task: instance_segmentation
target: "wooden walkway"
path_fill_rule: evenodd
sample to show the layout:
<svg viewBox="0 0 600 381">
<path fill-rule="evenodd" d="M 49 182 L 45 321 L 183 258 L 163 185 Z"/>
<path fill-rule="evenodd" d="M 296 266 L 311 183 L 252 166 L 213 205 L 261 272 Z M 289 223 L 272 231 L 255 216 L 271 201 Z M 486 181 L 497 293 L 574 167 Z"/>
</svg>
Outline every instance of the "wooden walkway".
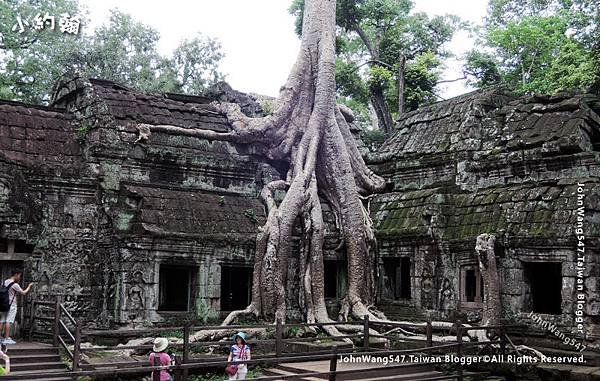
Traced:
<svg viewBox="0 0 600 381">
<path fill-rule="evenodd" d="M 390 363 L 386 365 L 382 363 L 364 362 L 338 362 L 337 368 L 338 374 L 335 380 L 361 380 L 366 381 L 385 380 L 389 381 L 393 380 L 404 381 L 433 380 L 445 380 L 443 381 L 455 380 L 455 378 L 445 377 L 442 373 L 438 372 L 429 364 L 408 363 L 404 364 Z M 330 362 L 326 360 L 315 361 L 296 363 L 283 363 L 273 368 L 267 369 L 263 372 L 265 376 L 286 376 L 299 375 L 298 380 L 317 381 L 328 379 L 328 375 L 318 376 L 310 376 L 302 377 L 302 374 L 325 372 L 329 371 L 330 367 Z M 344 371 L 356 371 L 358 370 L 362 372 L 344 375 Z"/>
<path fill-rule="evenodd" d="M 68 374 L 68 368 L 62 361 L 59 354 L 58 348 L 51 345 L 34 342 L 17 342 L 17 344 L 7 346 L 7 353 L 11 361 L 11 372 L 9 375 L 2 377 L 2 380 L 30 380 L 33 378 L 37 380 L 52 381 L 64 381 L 73 379 Z M 44 373 L 46 376 L 40 376 L 39 373 Z M 31 374 L 35 374 L 35 377 L 30 377 Z"/>
</svg>

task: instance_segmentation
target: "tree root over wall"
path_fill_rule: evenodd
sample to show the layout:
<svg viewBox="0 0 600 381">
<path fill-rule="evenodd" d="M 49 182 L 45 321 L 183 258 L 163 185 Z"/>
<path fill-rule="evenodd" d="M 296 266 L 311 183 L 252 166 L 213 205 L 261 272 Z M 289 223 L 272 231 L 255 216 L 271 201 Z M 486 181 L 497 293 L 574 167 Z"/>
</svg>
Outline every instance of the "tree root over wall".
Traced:
<svg viewBox="0 0 600 381">
<path fill-rule="evenodd" d="M 222 326 L 229 325 L 243 315 L 253 315 L 262 319 L 286 322 L 286 282 L 294 222 L 301 221 L 303 234 L 299 267 L 302 291 L 298 300 L 307 323 L 329 323 L 333 321 L 327 314 L 324 296 L 323 243 L 325 230 L 320 200 L 327 202 L 335 215 L 346 252 L 348 267 L 348 287 L 339 318 L 346 321 L 350 316 L 360 320 L 369 315 L 370 321 L 388 322 L 384 315 L 371 307 L 375 299 L 374 260 L 369 251 L 375 244 L 374 230 L 368 211 L 360 198 L 384 190 L 385 181 L 369 169 L 361 156 L 349 127 L 349 121 L 353 118 L 349 109 L 336 105 L 335 62 L 335 34 L 336 0 L 305 0 L 305 6 L 300 51 L 286 83 L 281 90 L 272 114 L 262 118 L 251 118 L 244 115 L 238 105 L 229 103 L 213 103 L 214 110 L 226 116 L 232 131 L 222 132 L 165 125 L 138 124 L 139 136 L 136 142 L 142 144 L 156 132 L 248 144 L 259 143 L 266 148 L 268 159 L 285 161 L 290 166 L 285 179 L 275 180 L 265 185 L 260 194 L 267 210 L 267 219 L 257 235 L 251 302 L 245 309 L 233 312 L 223 321 Z M 331 336 L 340 336 L 342 331 L 353 331 L 356 327 L 341 324 L 322 327 Z M 497 306 L 494 302 L 484 315 L 491 322 L 491 314 L 498 313 Z M 497 279 L 495 268 L 486 279 L 492 286 Z M 285 196 L 281 202 L 276 202 L 274 192 L 285 191 Z M 229 331 L 225 327 L 223 332 L 208 332 L 214 336 Z"/>
</svg>

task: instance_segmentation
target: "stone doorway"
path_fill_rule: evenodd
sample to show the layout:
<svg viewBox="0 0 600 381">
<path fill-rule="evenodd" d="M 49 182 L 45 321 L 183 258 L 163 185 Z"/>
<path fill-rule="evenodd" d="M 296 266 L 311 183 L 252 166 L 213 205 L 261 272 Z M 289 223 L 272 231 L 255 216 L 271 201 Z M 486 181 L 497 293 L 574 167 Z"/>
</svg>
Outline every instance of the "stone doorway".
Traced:
<svg viewBox="0 0 600 381">
<path fill-rule="evenodd" d="M 343 298 L 346 290 L 346 283 L 347 265 L 345 260 L 333 259 L 324 260 L 324 295 L 326 299 L 333 299 L 337 300 Z"/>
<path fill-rule="evenodd" d="M 195 267 L 171 265 L 160 265 L 159 276 L 159 311 L 177 311 L 182 312 L 189 311 L 191 304 L 192 286 L 194 282 L 194 276 L 196 272 Z"/>
<path fill-rule="evenodd" d="M 383 261 L 384 283 L 384 288 L 382 297 L 385 299 L 398 300 L 407 299 L 411 299 L 411 262 L 409 257 L 402 257 L 400 258 L 384 258 Z"/>
<path fill-rule="evenodd" d="M 251 300 L 252 280 L 252 268 L 240 266 L 221 266 L 221 311 L 232 311 L 246 308 L 249 304 Z"/>
<path fill-rule="evenodd" d="M 33 246 L 25 243 L 26 241 L 1 238 L 0 241 L 0 282 L 2 283 L 11 276 L 12 271 L 16 269 L 23 271 L 23 275 L 19 284 L 24 288 L 32 281 L 25 272 L 25 261 L 30 255 L 33 250 Z M 26 303 L 24 296 L 17 296 L 18 300 L 17 302 L 18 308 L 16 319 L 12 329 L 14 337 L 19 338 L 21 333 L 23 311 L 23 307 Z"/>
<path fill-rule="evenodd" d="M 477 309 L 482 308 L 484 299 L 484 291 L 483 280 L 478 264 L 473 263 L 461 266 L 460 269 L 460 307 L 468 309 Z"/>
<path fill-rule="evenodd" d="M 525 309 L 529 312 L 558 315 L 562 313 L 561 305 L 562 299 L 562 266 L 560 262 L 523 262 L 524 276 L 526 290 L 525 295 Z"/>
<path fill-rule="evenodd" d="M 23 270 L 24 262 L 16 260 L 0 260 L 0 279 L 2 282 L 10 277 L 13 269 L 19 269 Z M 21 286 L 25 287 L 27 283 L 25 276 L 24 275 L 20 283 Z"/>
</svg>

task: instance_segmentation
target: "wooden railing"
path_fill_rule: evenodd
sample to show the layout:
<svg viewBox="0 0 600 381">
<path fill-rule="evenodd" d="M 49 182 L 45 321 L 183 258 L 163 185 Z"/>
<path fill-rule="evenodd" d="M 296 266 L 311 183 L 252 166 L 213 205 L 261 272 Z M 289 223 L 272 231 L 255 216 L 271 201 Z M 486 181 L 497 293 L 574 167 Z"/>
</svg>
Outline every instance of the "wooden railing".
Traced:
<svg viewBox="0 0 600 381">
<path fill-rule="evenodd" d="M 32 299 L 29 303 L 29 312 L 23 317 L 27 322 L 26 328 L 28 340 L 31 341 L 34 336 L 40 336 L 52 342 L 53 346 L 63 349 L 71 364 L 71 370 L 74 371 L 80 369 L 81 338 L 81 325 L 61 302 L 60 298 L 57 298 L 53 301 L 43 301 Z M 36 323 L 43 323 L 45 329 L 40 329 Z M 40 313 L 39 309 L 45 309 L 44 313 Z"/>
<path fill-rule="evenodd" d="M 174 365 L 164 366 L 157 364 L 152 365 L 144 361 L 129 361 L 86 364 L 81 362 L 81 354 L 114 350 L 139 350 L 150 351 L 153 345 L 136 345 L 104 346 L 85 348 L 81 346 L 82 338 L 92 338 L 96 336 L 104 336 L 112 331 L 100 330 L 82 330 L 81 325 L 59 300 L 53 302 L 33 301 L 53 312 L 53 317 L 43 316 L 32 316 L 31 318 L 53 323 L 52 340 L 55 346 L 63 348 L 72 364 L 69 375 L 73 377 L 86 376 L 109 376 L 153 373 L 158 381 L 160 370 L 167 370 L 173 373 L 176 381 L 187 380 L 189 371 L 228 366 L 227 360 L 202 359 L 192 358 L 189 353 L 196 348 L 212 346 L 230 346 L 231 342 L 215 341 L 190 341 L 191 332 L 214 330 L 224 330 L 265 329 L 274 330 L 274 338 L 251 340 L 252 345 L 274 345 L 274 355 L 253 356 L 252 360 L 237 362 L 252 365 L 274 366 L 284 363 L 291 363 L 320 360 L 329 360 L 329 371 L 304 373 L 302 377 L 325 376 L 334 381 L 337 375 L 357 375 L 362 373 L 373 372 L 373 368 L 338 370 L 337 365 L 340 357 L 351 353 L 356 356 L 366 355 L 383 356 L 390 356 L 453 351 L 460 357 L 467 349 L 491 345 L 498 345 L 502 354 L 506 353 L 507 339 L 505 330 L 524 326 L 507 325 L 480 327 L 466 327 L 458 320 L 452 327 L 443 329 L 456 334 L 456 341 L 445 344 L 433 345 L 433 334 L 434 328 L 431 322 L 421 323 L 382 322 L 370 321 L 367 315 L 360 321 L 321 323 L 283 323 L 279 320 L 274 324 L 218 326 L 192 326 L 168 327 L 141 329 L 117 330 L 119 335 L 137 337 L 158 335 L 177 330 L 182 332 L 182 342 L 170 346 L 181 351 L 181 356 L 176 356 Z M 357 334 L 340 336 L 332 339 L 350 339 L 363 344 L 350 349 L 333 346 L 327 349 L 305 353 L 285 353 L 286 344 L 308 342 L 322 339 L 318 337 L 307 337 L 303 338 L 285 337 L 284 333 L 287 328 L 321 328 L 328 325 L 341 325 L 339 324 L 359 326 Z M 398 337 L 371 333 L 369 329 L 383 326 L 425 330 L 425 347 L 401 350 L 385 350 L 372 347 L 371 338 L 391 340 Z M 484 342 L 469 342 L 462 339 L 471 330 L 495 331 L 498 339 Z M 454 373 L 429 378 L 425 380 L 463 380 L 465 377 L 464 366 L 459 362 Z M 254 378 L 258 380 L 278 380 L 299 378 L 285 375 Z M 385 370 L 406 368 L 407 364 L 387 365 Z M 29 379 L 35 378 L 37 374 L 28 374 Z M 30 334 L 32 333 L 34 324 L 30 324 Z M 404 336 L 401 340 L 411 340 Z"/>
</svg>

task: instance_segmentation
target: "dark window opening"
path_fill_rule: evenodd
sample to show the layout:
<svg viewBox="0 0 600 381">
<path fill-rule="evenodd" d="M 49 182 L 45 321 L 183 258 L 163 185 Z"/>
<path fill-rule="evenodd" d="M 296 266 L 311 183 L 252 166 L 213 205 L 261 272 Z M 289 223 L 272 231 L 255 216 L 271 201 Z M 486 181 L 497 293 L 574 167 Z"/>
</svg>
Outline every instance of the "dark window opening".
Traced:
<svg viewBox="0 0 600 381">
<path fill-rule="evenodd" d="M 411 299 L 411 263 L 410 258 L 406 257 L 400 258 L 387 258 L 383 259 L 384 273 L 384 285 L 383 296 L 384 298 L 397 300 L 402 299 Z"/>
<path fill-rule="evenodd" d="M 475 302 L 476 293 L 477 287 L 477 280 L 475 275 L 475 271 L 474 269 L 470 269 L 466 271 L 465 278 L 465 287 L 466 301 L 469 302 Z"/>
<path fill-rule="evenodd" d="M 221 269 L 221 311 L 231 311 L 245 308 L 249 305 L 251 297 L 252 281 L 252 268 L 244 267 L 222 266 Z"/>
<path fill-rule="evenodd" d="M 325 298 L 338 298 L 338 266 L 337 261 L 327 260 L 324 263 L 324 292 Z"/>
<path fill-rule="evenodd" d="M 554 314 L 561 314 L 562 290 L 562 272 L 561 263 L 557 262 L 524 262 L 523 265 L 526 285 L 529 287 L 529 298 L 526 298 L 527 308 L 535 313 Z"/>
<path fill-rule="evenodd" d="M 159 272 L 159 310 L 164 311 L 188 311 L 190 306 L 190 300 L 193 272 L 193 268 L 182 266 L 161 265 Z"/>
<path fill-rule="evenodd" d="M 32 253 L 35 245 L 27 244 L 25 241 L 21 240 L 15 240 L 14 252 L 19 253 Z"/>
<path fill-rule="evenodd" d="M 481 302 L 484 302 L 485 298 L 484 297 L 484 289 L 483 278 L 484 277 L 480 276 L 480 298 Z"/>
<path fill-rule="evenodd" d="M 339 260 L 324 260 L 324 290 L 325 298 L 330 299 L 338 299 L 343 298 L 346 290 L 346 271 L 347 265 L 345 260 Z"/>
<path fill-rule="evenodd" d="M 411 280 L 410 276 L 411 272 L 411 265 L 410 258 L 404 256 L 401 260 L 401 268 L 399 272 L 400 278 L 399 285 L 400 283 L 400 289 L 397 293 L 397 297 L 404 299 L 411 299 Z"/>
<path fill-rule="evenodd" d="M 11 254 L 18 253 L 32 253 L 35 245 L 28 244 L 23 240 L 16 240 L 12 239 L 0 238 L 0 253 L 7 253 Z"/>
<path fill-rule="evenodd" d="M 481 308 L 484 298 L 484 288 L 482 275 L 480 273 L 478 265 L 473 264 L 471 265 L 465 265 L 460 267 L 460 305 L 465 308 Z"/>
<path fill-rule="evenodd" d="M 18 269 L 24 270 L 24 262 L 22 261 L 4 260 L 0 260 L 0 280 L 3 281 L 9 278 L 13 269 Z M 27 274 L 23 274 L 20 284 L 25 285 L 27 280 L 26 277 Z"/>
</svg>

